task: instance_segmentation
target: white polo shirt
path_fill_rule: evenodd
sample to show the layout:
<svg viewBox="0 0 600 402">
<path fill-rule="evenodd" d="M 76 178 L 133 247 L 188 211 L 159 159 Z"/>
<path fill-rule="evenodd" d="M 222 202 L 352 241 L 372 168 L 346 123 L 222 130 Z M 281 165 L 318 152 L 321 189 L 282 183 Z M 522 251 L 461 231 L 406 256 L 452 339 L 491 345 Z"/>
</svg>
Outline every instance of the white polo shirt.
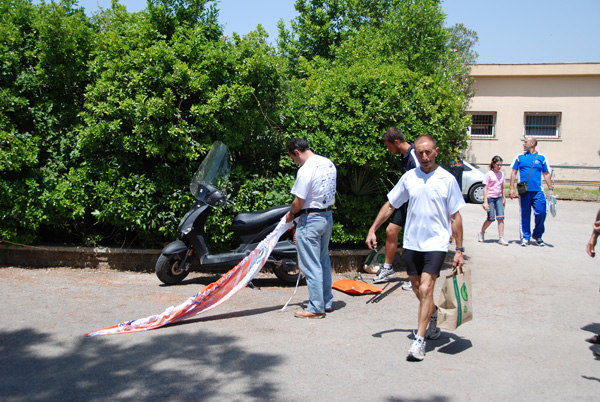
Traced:
<svg viewBox="0 0 600 402">
<path fill-rule="evenodd" d="M 404 229 L 403 248 L 421 252 L 438 251 L 447 252 L 452 231 L 450 217 L 461 209 L 465 204 L 462 193 L 454 176 L 443 168 L 438 166 L 434 171 L 426 174 L 418 167 L 405 173 L 396 185 L 388 194 L 388 201 L 396 209 L 409 200 L 406 224 Z"/>
</svg>

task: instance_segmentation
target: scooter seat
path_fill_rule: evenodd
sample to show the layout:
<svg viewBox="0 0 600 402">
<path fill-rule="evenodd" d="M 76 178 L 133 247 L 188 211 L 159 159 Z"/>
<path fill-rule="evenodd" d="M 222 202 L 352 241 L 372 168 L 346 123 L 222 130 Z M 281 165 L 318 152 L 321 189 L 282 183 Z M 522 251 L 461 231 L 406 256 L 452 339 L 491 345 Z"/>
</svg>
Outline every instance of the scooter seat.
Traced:
<svg viewBox="0 0 600 402">
<path fill-rule="evenodd" d="M 290 207 L 288 204 L 283 206 L 277 206 L 264 210 L 252 212 L 241 213 L 235 216 L 233 220 L 232 227 L 233 231 L 242 231 L 255 229 L 255 228 L 278 221 L 282 217 L 289 211 Z"/>
</svg>

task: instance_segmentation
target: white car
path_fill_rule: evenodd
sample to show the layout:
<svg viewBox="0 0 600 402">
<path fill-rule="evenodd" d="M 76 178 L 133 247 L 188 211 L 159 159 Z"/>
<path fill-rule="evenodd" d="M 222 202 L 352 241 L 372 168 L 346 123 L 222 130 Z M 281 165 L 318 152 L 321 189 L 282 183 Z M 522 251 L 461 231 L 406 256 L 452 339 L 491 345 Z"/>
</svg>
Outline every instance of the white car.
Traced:
<svg viewBox="0 0 600 402">
<path fill-rule="evenodd" d="M 484 187 L 483 180 L 485 176 L 485 172 L 471 164 L 465 161 L 461 161 L 454 163 L 453 169 L 450 170 L 460 182 L 458 175 L 458 170 L 459 172 L 462 163 L 462 193 L 466 200 L 473 203 L 482 204 L 484 200 Z"/>
</svg>

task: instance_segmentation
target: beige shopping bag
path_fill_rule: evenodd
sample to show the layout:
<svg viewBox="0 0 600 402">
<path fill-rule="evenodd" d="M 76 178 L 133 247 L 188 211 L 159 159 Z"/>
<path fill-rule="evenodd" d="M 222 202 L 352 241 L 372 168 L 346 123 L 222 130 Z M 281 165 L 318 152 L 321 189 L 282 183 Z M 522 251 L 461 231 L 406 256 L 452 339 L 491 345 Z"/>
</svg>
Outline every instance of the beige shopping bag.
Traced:
<svg viewBox="0 0 600 402">
<path fill-rule="evenodd" d="M 472 320 L 473 316 L 472 303 L 471 271 L 466 267 L 461 269 L 453 270 L 451 275 L 446 277 L 442 289 L 439 300 L 438 307 L 439 308 L 437 326 L 444 329 L 453 330 L 465 322 Z"/>
</svg>

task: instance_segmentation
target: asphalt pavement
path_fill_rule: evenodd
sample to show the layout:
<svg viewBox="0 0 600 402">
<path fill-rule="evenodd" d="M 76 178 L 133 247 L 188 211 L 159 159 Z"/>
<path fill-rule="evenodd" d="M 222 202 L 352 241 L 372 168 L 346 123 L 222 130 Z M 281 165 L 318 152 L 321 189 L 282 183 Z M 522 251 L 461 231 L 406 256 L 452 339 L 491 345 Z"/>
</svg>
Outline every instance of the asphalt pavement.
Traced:
<svg viewBox="0 0 600 402">
<path fill-rule="evenodd" d="M 162 286 L 155 275 L 102 269 L 42 269 L 0 268 L 0 400 L 5 401 L 322 401 L 528 401 L 597 400 L 600 393 L 600 360 L 585 339 L 600 331 L 600 260 L 590 258 L 584 251 L 599 204 L 559 200 L 557 216 L 546 218 L 545 246 L 519 247 L 517 200 L 507 202 L 505 238 L 511 243 L 506 247 L 497 244 L 497 224 L 490 226 L 485 243 L 478 243 L 476 235 L 486 217 L 480 205 L 469 204 L 462 210 L 467 264 L 472 271 L 474 319 L 453 331 L 444 331 L 438 340 L 428 342 L 424 362 L 407 362 L 406 355 L 416 323 L 417 301 L 413 293 L 400 289 L 400 280 L 383 285 L 384 293 L 378 296 L 353 296 L 335 291 L 334 311 L 321 320 L 297 319 L 291 314 L 307 301 L 307 288 L 283 288 L 272 275 L 262 274 L 254 282 L 260 289 L 245 288 L 223 305 L 183 323 L 148 332 L 84 338 L 83 333 L 165 311 L 167 307 L 181 303 L 218 278 L 195 272 L 181 286 Z M 293 300 L 284 312 L 279 311 L 291 296 Z M 338 274 L 334 279 L 346 279 L 353 274 Z M 362 275 L 370 283 L 373 275 Z"/>
</svg>

